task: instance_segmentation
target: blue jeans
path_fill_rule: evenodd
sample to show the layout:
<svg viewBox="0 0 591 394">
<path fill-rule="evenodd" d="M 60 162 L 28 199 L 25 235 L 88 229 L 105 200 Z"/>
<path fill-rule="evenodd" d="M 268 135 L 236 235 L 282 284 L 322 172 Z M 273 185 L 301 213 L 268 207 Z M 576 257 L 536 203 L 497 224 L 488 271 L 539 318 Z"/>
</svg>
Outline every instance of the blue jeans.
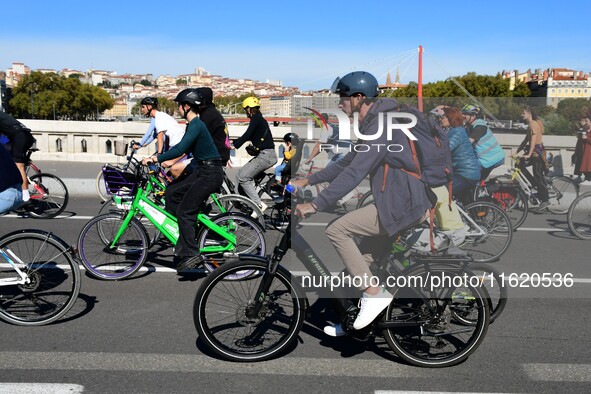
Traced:
<svg viewBox="0 0 591 394">
<path fill-rule="evenodd" d="M 22 203 L 22 188 L 20 183 L 0 192 L 0 214 L 3 214 L 19 207 Z"/>
<path fill-rule="evenodd" d="M 282 177 L 282 172 L 285 167 L 287 163 L 288 162 L 284 162 L 274 168 L 275 175 L 275 179 L 278 181 L 280 181 Z"/>
</svg>

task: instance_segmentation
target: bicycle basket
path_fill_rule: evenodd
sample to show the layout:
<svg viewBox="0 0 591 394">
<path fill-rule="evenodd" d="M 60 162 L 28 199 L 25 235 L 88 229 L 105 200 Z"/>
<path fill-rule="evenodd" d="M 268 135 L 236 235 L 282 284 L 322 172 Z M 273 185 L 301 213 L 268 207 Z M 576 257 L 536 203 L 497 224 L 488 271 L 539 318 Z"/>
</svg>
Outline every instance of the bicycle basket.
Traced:
<svg viewBox="0 0 591 394">
<path fill-rule="evenodd" d="M 115 148 L 115 152 L 114 152 L 116 156 L 125 156 L 127 155 L 128 145 L 125 141 L 121 140 L 115 140 L 114 143 Z"/>
<path fill-rule="evenodd" d="M 108 164 L 102 167 L 102 171 L 107 191 L 111 194 L 122 195 L 133 195 L 139 182 L 139 178 L 136 174 L 124 171 L 117 167 Z"/>
</svg>

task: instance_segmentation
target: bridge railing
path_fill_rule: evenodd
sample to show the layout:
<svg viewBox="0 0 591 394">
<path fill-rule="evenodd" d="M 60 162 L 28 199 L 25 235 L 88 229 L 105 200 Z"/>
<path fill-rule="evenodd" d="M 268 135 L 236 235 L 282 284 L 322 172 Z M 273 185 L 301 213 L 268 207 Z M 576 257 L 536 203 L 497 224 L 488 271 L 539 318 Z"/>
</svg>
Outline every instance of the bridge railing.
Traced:
<svg viewBox="0 0 591 394">
<path fill-rule="evenodd" d="M 73 161 L 90 162 L 113 162 L 117 160 L 114 141 L 139 141 L 148 127 L 148 123 L 138 122 L 89 122 L 67 121 L 35 120 L 24 119 L 20 121 L 31 129 L 36 140 L 36 147 L 41 150 L 33 156 L 37 160 Z M 544 136 L 544 143 L 548 152 L 554 156 L 553 162 L 555 171 L 560 174 L 572 174 L 574 170 L 571 163 L 571 159 L 577 139 L 573 136 Z M 505 171 L 511 164 L 511 155 L 515 152 L 525 136 L 524 131 L 518 134 L 499 133 L 495 134 L 506 153 L 505 166 L 497 171 Z M 278 148 L 284 135 L 293 130 L 289 125 L 273 126 L 271 123 L 271 132 Z M 232 161 L 234 166 L 241 166 L 251 158 L 242 147 L 233 154 Z M 229 123 L 230 138 L 234 139 L 242 135 L 247 128 L 246 124 Z M 153 153 L 153 145 L 139 151 L 140 155 Z M 307 157 L 312 149 L 312 144 L 306 144 L 303 158 Z M 326 160 L 326 155 L 321 154 L 316 161 L 320 164 Z M 315 129 L 314 134 L 315 138 L 319 133 L 319 129 Z"/>
</svg>

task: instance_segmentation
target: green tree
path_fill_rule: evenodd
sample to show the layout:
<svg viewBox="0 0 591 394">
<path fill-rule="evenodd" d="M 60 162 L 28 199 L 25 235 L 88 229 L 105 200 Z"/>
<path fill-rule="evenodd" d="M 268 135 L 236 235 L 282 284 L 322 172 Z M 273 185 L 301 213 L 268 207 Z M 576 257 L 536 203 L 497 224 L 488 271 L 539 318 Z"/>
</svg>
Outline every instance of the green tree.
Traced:
<svg viewBox="0 0 591 394">
<path fill-rule="evenodd" d="M 569 127 L 571 134 L 580 128 L 580 121 L 583 115 L 584 114 L 591 110 L 591 102 L 584 98 L 568 98 L 560 101 L 557 106 L 556 113 L 560 115 L 566 119 L 569 123 Z"/>
<path fill-rule="evenodd" d="M 149 81 L 145 79 L 144 79 L 140 81 L 140 85 L 141 84 L 145 86 L 152 86 L 152 83 Z"/>
<path fill-rule="evenodd" d="M 99 87 L 83 84 L 76 78 L 67 78 L 61 77 L 54 73 L 47 73 L 33 72 L 23 77 L 13 91 L 13 98 L 10 103 L 15 116 L 23 118 L 30 118 L 51 119 L 55 118 L 80 120 L 95 119 L 102 112 L 113 107 L 114 101 L 107 92 Z"/>
</svg>

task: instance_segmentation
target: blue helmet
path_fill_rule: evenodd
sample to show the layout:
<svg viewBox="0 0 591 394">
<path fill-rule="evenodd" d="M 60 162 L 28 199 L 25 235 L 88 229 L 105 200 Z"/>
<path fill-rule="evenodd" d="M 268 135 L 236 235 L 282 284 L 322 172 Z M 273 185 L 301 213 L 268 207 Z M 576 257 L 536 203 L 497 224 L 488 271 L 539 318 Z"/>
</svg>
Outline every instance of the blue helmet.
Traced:
<svg viewBox="0 0 591 394">
<path fill-rule="evenodd" d="M 356 71 L 347 74 L 341 78 L 337 77 L 333 83 L 331 88 L 331 92 L 339 95 L 349 97 L 354 95 L 360 93 L 367 97 L 373 98 L 378 96 L 379 92 L 379 85 L 377 79 L 370 73 L 363 71 Z"/>
</svg>

